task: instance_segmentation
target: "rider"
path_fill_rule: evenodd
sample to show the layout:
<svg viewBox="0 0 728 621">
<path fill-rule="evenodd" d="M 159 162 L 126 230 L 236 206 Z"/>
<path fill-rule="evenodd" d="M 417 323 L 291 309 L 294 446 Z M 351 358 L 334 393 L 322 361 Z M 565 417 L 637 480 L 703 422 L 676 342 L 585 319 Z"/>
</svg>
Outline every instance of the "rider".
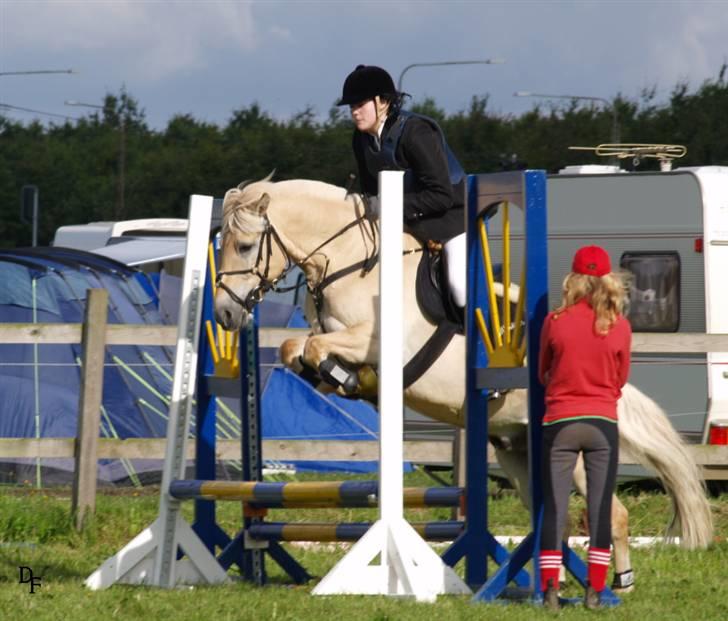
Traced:
<svg viewBox="0 0 728 621">
<path fill-rule="evenodd" d="M 578 455 L 582 451 L 587 475 L 587 503 L 590 538 L 588 556 L 588 581 L 585 596 L 585 607 L 594 608 L 600 606 L 600 594 L 604 588 L 610 556 L 612 496 L 615 488 L 618 459 L 617 403 L 630 371 L 631 326 L 622 313 L 625 300 L 625 286 L 621 275 L 612 273 L 609 255 L 600 246 L 584 246 L 574 255 L 571 272 L 564 279 L 562 305 L 547 316 L 542 328 L 539 367 L 539 377 L 545 388 L 546 411 L 543 420 L 543 452 L 542 471 L 544 498 L 544 513 L 540 547 L 541 580 L 545 606 L 558 609 L 558 578 L 562 560 L 561 541 L 564 529 L 574 468 Z"/>
<path fill-rule="evenodd" d="M 431 242 L 443 244 L 450 292 L 455 303 L 464 308 L 466 300 L 465 271 L 466 257 L 464 207 L 465 177 L 462 168 L 448 147 L 441 129 L 433 119 L 401 109 L 404 94 L 397 91 L 389 73 L 380 67 L 360 65 L 346 77 L 342 95 L 337 105 L 349 105 L 355 127 L 352 144 L 359 171 L 360 188 L 374 211 L 378 211 L 378 173 L 383 170 L 404 170 L 404 229 L 424 244 Z"/>
</svg>

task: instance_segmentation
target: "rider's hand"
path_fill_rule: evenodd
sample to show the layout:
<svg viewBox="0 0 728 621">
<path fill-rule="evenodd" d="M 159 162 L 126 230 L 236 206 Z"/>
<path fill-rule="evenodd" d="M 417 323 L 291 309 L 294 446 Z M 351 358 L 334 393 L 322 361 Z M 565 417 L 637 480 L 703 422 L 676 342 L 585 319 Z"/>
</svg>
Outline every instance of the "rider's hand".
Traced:
<svg viewBox="0 0 728 621">
<path fill-rule="evenodd" d="M 368 213 L 373 217 L 379 218 L 380 213 L 380 208 L 379 197 L 376 195 L 368 195 L 366 199 L 368 206 Z"/>
</svg>

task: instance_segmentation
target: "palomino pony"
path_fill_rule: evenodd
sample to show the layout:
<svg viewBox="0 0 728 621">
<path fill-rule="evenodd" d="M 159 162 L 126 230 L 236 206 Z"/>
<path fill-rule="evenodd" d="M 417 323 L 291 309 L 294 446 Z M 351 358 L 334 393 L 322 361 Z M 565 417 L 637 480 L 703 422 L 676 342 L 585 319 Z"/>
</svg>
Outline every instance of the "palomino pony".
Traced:
<svg viewBox="0 0 728 621">
<path fill-rule="evenodd" d="M 216 319 L 224 328 L 234 330 L 244 325 L 253 306 L 296 264 L 305 272 L 309 293 L 305 311 L 314 329 L 314 335 L 286 341 L 279 350 L 283 363 L 300 371 L 300 361 L 315 369 L 332 355 L 354 366 L 378 364 L 378 268 L 374 260 L 378 239 L 378 229 L 367 220 L 361 198 L 333 185 L 307 180 L 272 182 L 268 179 L 244 184 L 227 192 L 223 203 L 222 247 L 215 304 Z M 688 548 L 705 547 L 712 539 L 712 521 L 699 470 L 662 410 L 654 401 L 628 383 L 619 404 L 619 432 L 621 447 L 660 477 L 673 502 L 674 516 L 669 533 L 680 535 L 682 544 Z M 404 392 L 407 405 L 431 418 L 458 426 L 464 426 L 465 384 L 464 380 L 465 338 L 457 335 L 428 371 Z M 489 402 L 489 434 L 499 439 L 496 457 L 526 504 L 528 483 L 527 456 L 524 448 L 527 422 L 526 394 L 523 390 L 510 392 Z M 404 255 L 405 350 L 403 359 L 409 361 L 436 329 L 418 310 L 414 282 L 420 254 Z M 615 574 L 630 576 L 627 511 L 615 495 L 612 516 Z M 575 475 L 576 490 L 585 495 L 587 478 L 580 462 Z M 417 240 L 405 234 L 405 248 L 419 248 Z M 631 580 L 625 579 L 621 586 L 631 587 Z"/>
</svg>

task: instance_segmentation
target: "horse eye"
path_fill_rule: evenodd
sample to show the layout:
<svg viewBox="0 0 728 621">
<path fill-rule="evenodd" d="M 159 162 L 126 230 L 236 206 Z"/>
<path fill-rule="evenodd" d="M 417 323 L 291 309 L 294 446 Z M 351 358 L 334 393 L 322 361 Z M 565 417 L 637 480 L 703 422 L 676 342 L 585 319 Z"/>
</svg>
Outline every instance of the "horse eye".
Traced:
<svg viewBox="0 0 728 621">
<path fill-rule="evenodd" d="M 241 243 L 237 245 L 237 250 L 239 254 L 244 254 L 248 252 L 252 249 L 252 245 L 243 243 Z"/>
</svg>

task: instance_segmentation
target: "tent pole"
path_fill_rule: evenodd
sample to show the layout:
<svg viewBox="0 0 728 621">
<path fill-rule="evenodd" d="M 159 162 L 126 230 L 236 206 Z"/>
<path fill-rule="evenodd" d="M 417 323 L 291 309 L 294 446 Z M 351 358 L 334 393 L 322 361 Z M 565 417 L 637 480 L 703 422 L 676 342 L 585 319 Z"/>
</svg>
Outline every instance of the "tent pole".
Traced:
<svg viewBox="0 0 728 621">
<path fill-rule="evenodd" d="M 40 418 L 39 395 L 39 379 L 38 356 L 38 344 L 36 340 L 33 347 L 34 367 L 34 398 L 35 420 L 35 433 L 36 439 L 40 439 Z M 33 319 L 33 324 L 37 324 L 37 279 L 33 277 L 32 283 Z M 36 458 L 36 486 L 39 490 L 42 486 L 41 475 L 41 459 L 38 455 Z"/>
</svg>

